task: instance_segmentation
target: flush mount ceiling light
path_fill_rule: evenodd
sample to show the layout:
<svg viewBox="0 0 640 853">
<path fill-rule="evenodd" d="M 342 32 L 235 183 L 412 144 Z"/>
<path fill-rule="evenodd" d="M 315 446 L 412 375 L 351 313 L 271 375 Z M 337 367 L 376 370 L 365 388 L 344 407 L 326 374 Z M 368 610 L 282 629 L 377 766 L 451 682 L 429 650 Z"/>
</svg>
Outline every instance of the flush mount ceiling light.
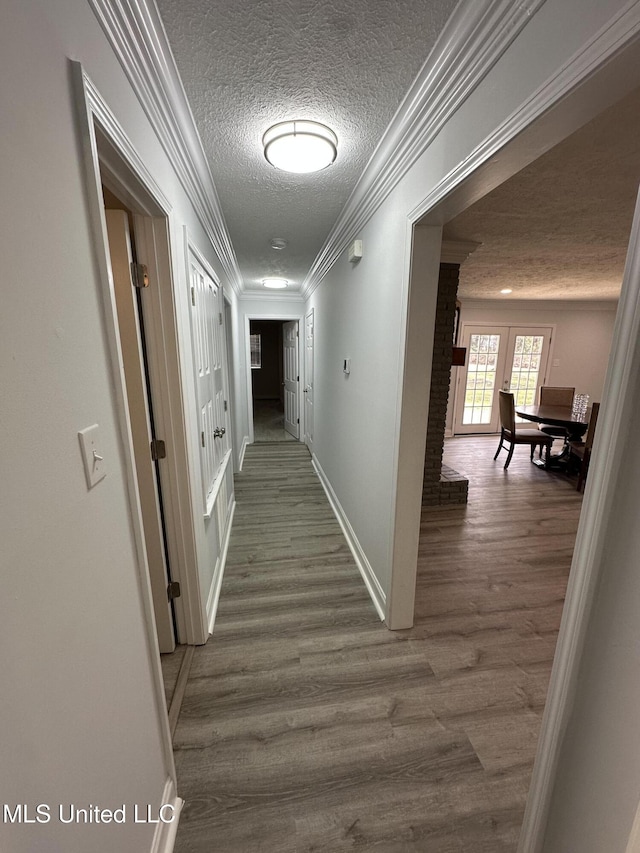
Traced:
<svg viewBox="0 0 640 853">
<path fill-rule="evenodd" d="M 270 244 L 273 249 L 277 250 L 281 250 L 285 249 L 287 245 L 287 241 L 283 238 L 272 238 Z"/>
<path fill-rule="evenodd" d="M 513 292 L 512 289 L 508 288 L 504 288 L 500 290 L 501 295 L 502 294 L 509 294 Z"/>
<path fill-rule="evenodd" d="M 280 278 L 267 278 L 262 281 L 264 287 L 272 289 L 282 289 L 287 287 L 288 281 L 284 279 Z"/>
<path fill-rule="evenodd" d="M 267 130 L 262 139 L 266 160 L 278 169 L 296 173 L 307 173 L 321 170 L 333 163 L 337 154 L 337 136 L 331 129 L 319 123 L 305 120 L 297 120 L 278 123 Z"/>
</svg>

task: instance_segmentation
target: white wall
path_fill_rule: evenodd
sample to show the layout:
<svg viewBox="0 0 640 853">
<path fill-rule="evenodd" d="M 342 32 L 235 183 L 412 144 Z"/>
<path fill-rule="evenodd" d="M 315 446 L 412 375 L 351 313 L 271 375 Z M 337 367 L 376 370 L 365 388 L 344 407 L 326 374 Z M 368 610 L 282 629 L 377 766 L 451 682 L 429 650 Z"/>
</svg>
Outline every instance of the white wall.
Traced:
<svg viewBox="0 0 640 853">
<path fill-rule="evenodd" d="M 358 264 L 350 264 L 345 253 L 312 296 L 304 313 L 314 307 L 314 452 L 334 491 L 383 590 L 387 591 L 390 581 L 390 550 L 393 536 L 392 497 L 394 488 L 398 382 L 402 374 L 403 354 L 401 349 L 403 306 L 398 294 L 402 292 L 405 269 L 402 258 L 407 250 L 407 233 L 403 217 L 394 214 L 386 224 L 383 217 L 375 217 L 358 236 L 363 240 L 364 254 Z M 343 359 L 351 358 L 351 375 L 343 374 Z"/>
<path fill-rule="evenodd" d="M 141 584 L 130 516 L 123 454 L 90 225 L 68 57 L 80 60 L 118 118 L 172 205 L 171 226 L 177 298 L 183 306 L 188 302 L 182 232 L 184 223 L 214 268 L 219 266 L 200 225 L 86 1 L 12 3 L 0 29 L 0 106 L 3 128 L 0 145 L 3 179 L 0 254 L 2 261 L 0 324 L 1 439 L 0 476 L 2 482 L 0 552 L 4 590 L 0 622 L 2 701 L 0 705 L 1 802 L 5 803 L 98 805 L 103 808 L 161 803 L 170 768 L 163 751 L 164 710 L 158 706 L 154 683 L 157 660 L 145 633 Z M 64 826 L 53 820 L 46 826 L 2 826 L 2 849 L 8 853 L 85 853 L 140 853 L 151 848 L 154 827 L 129 821 L 124 826 Z M 100 425 L 108 474 L 105 480 L 87 492 L 76 432 L 95 422 Z M 209 545 L 202 520 L 196 532 L 199 559 L 207 561 Z M 187 313 L 180 319 L 180 333 L 190 353 Z M 192 481 L 198 474 L 197 455 L 191 458 Z"/>
</svg>

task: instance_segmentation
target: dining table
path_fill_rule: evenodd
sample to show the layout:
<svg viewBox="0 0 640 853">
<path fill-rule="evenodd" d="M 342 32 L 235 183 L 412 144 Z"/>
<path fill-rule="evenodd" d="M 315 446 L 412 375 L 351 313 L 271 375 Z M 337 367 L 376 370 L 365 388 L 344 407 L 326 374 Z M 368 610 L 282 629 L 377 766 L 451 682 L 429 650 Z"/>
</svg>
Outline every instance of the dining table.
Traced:
<svg viewBox="0 0 640 853">
<path fill-rule="evenodd" d="M 564 464 L 569 458 L 569 441 L 581 441 L 588 427 L 589 416 L 575 414 L 571 406 L 567 406 L 532 404 L 533 405 L 519 406 L 515 407 L 516 414 L 523 419 L 533 422 L 547 424 L 551 426 L 564 427 L 567 431 L 567 438 L 561 452 L 557 454 L 551 454 L 547 463 L 541 459 L 533 459 L 534 463 L 540 467 L 551 467 Z"/>
</svg>

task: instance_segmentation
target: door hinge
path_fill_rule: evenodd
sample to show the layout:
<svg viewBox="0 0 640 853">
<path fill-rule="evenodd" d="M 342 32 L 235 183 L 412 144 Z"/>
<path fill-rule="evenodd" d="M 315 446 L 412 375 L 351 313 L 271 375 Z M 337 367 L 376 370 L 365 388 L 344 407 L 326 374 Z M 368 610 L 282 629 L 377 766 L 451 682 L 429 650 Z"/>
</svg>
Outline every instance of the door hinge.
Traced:
<svg viewBox="0 0 640 853">
<path fill-rule="evenodd" d="M 191 286 L 191 302 L 192 306 L 195 306 L 196 302 L 195 287 Z"/>
<path fill-rule="evenodd" d="M 147 265 L 131 262 L 131 274 L 133 286 L 137 288 L 145 288 L 149 286 L 149 279 Z"/>
<path fill-rule="evenodd" d="M 205 433 L 203 430 L 201 433 L 201 445 L 204 449 L 205 445 Z"/>
<path fill-rule="evenodd" d="M 224 411 L 227 412 L 228 410 L 228 403 L 225 399 L 224 401 Z"/>
<path fill-rule="evenodd" d="M 297 419 L 297 424 L 301 423 L 300 422 L 299 416 Z"/>
<path fill-rule="evenodd" d="M 158 439 L 153 439 L 150 444 L 151 454 L 152 460 L 157 461 L 157 460 L 166 458 L 166 448 L 164 440 Z"/>
<path fill-rule="evenodd" d="M 299 382 L 299 374 L 296 378 L 296 381 Z"/>
<path fill-rule="evenodd" d="M 222 325 L 223 323 L 223 316 L 221 312 L 219 312 L 219 324 Z"/>
<path fill-rule="evenodd" d="M 171 601 L 181 596 L 180 582 L 175 581 L 171 581 L 168 585 L 167 589 L 168 601 Z"/>
</svg>

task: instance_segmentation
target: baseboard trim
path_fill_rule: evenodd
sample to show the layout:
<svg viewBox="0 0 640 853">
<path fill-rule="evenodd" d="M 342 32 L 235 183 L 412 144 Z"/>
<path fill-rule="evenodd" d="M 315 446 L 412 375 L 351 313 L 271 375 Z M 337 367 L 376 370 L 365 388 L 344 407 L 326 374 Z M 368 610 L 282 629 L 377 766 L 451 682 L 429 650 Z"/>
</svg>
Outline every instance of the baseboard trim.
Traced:
<svg viewBox="0 0 640 853">
<path fill-rule="evenodd" d="M 312 463 L 326 494 L 328 500 L 342 530 L 372 601 L 381 620 L 385 621 L 386 603 L 386 596 L 346 515 L 326 475 L 315 454 L 312 452 Z"/>
<path fill-rule="evenodd" d="M 239 456 L 238 465 L 238 472 L 242 471 L 246 450 L 250 442 L 249 435 L 244 435 L 243 440 Z"/>
<path fill-rule="evenodd" d="M 182 704 L 186 690 L 186 687 L 195 651 L 195 646 L 189 644 L 184 653 L 175 687 L 173 693 L 168 714 L 170 732 L 172 741 L 174 736 Z"/>
<path fill-rule="evenodd" d="M 234 500 L 231 507 L 225 533 L 219 565 L 218 571 L 212 584 L 207 603 L 207 610 L 208 627 L 209 635 L 213 633 L 222 583 L 225 569 L 228 550 L 231 532 L 236 506 L 236 501 Z"/>
<path fill-rule="evenodd" d="M 173 853 L 180 816 L 183 804 L 183 800 L 177 796 L 174 780 L 169 776 L 165 784 L 161 806 L 171 806 L 173 810 L 173 820 L 169 823 L 161 822 L 157 824 L 150 853 Z M 163 813 L 167 820 L 170 815 L 170 809 L 166 808 Z"/>
</svg>

